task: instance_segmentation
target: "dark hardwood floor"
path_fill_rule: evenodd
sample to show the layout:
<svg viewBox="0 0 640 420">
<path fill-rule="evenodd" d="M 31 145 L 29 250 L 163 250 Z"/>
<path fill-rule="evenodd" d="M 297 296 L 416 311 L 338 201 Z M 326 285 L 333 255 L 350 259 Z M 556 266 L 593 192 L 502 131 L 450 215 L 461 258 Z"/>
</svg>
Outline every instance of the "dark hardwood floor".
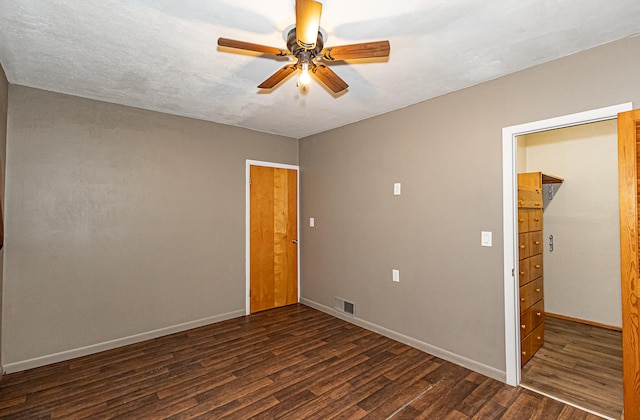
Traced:
<svg viewBox="0 0 640 420">
<path fill-rule="evenodd" d="M 621 332 L 547 316 L 545 320 L 545 344 L 522 369 L 521 384 L 616 419 L 621 419 L 623 404 L 622 373 L 622 343 Z"/>
<path fill-rule="evenodd" d="M 522 388 L 508 386 L 461 367 L 302 305 L 292 305 L 68 361 L 4 376 L 0 382 L 0 418 L 48 418 L 174 418 L 243 419 L 252 417 L 270 419 L 332 418 L 411 419 L 593 419 L 597 417 Z"/>
</svg>

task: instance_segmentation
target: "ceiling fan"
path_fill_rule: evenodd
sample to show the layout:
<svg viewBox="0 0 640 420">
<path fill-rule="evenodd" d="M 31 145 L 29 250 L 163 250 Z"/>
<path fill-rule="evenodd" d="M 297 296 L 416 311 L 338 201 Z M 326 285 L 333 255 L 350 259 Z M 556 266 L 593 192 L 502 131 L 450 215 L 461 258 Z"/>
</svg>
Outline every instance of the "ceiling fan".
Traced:
<svg viewBox="0 0 640 420">
<path fill-rule="evenodd" d="M 322 3 L 314 0 L 296 0 L 296 25 L 287 33 L 287 49 L 283 49 L 240 41 L 224 38 L 217 39 L 219 46 L 281 56 L 293 56 L 298 60 L 294 63 L 286 65 L 260 84 L 257 88 L 272 89 L 296 70 L 300 70 L 299 84 L 304 91 L 310 80 L 310 73 L 335 93 L 340 93 L 348 88 L 348 84 L 324 63 L 340 60 L 389 57 L 390 47 L 389 40 L 331 47 L 324 48 L 325 34 L 320 28 L 320 18 L 322 10 Z"/>
</svg>

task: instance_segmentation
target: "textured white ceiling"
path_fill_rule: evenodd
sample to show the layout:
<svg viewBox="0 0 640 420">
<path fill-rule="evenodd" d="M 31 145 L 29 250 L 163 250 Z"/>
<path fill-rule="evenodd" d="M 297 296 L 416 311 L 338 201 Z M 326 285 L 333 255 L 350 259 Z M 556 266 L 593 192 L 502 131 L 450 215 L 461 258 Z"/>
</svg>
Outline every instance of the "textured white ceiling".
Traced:
<svg viewBox="0 0 640 420">
<path fill-rule="evenodd" d="M 295 0 L 0 0 L 0 60 L 11 83 L 222 123 L 291 137 L 300 138 L 393 110 L 640 32 L 640 0 L 396 0 L 392 1 L 324 0 L 321 24 L 328 34 L 327 46 L 389 39 L 391 46 L 389 61 L 333 63 L 331 68 L 351 86 L 347 92 L 336 97 L 316 81 L 305 95 L 296 88 L 296 77 L 292 77 L 270 92 L 255 87 L 285 64 L 281 59 L 217 49 L 218 36 L 284 48 L 283 31 L 295 22 Z"/>
</svg>

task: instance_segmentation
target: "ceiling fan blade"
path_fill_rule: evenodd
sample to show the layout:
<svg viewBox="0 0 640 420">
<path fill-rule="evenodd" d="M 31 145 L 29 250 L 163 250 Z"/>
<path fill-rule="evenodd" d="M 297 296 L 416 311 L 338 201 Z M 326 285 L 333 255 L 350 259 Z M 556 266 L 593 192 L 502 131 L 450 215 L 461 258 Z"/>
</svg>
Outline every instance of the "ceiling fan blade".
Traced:
<svg viewBox="0 0 640 420">
<path fill-rule="evenodd" d="M 348 84 L 342 79 L 334 72 L 330 68 L 325 65 L 317 63 L 315 68 L 314 73 L 319 80 L 335 93 L 338 93 L 348 88 Z"/>
<path fill-rule="evenodd" d="M 390 45 L 389 41 L 379 41 L 375 42 L 372 42 L 339 46 L 327 48 L 323 51 L 323 59 L 331 61 L 337 60 L 360 59 L 365 58 L 388 57 L 390 53 Z"/>
<path fill-rule="evenodd" d="M 289 55 L 288 51 L 273 47 L 256 44 L 235 40 L 224 38 L 218 38 L 218 45 L 220 46 L 244 50 L 263 53 L 267 54 L 271 54 L 279 56 Z"/>
<path fill-rule="evenodd" d="M 259 85 L 258 88 L 267 89 L 271 89 L 277 85 L 286 78 L 293 72 L 295 71 L 295 65 L 291 65 L 289 64 L 280 69 L 275 73 Z"/>
<path fill-rule="evenodd" d="M 313 0 L 296 0 L 296 33 L 298 44 L 304 48 L 309 49 L 314 49 L 317 40 L 322 9 L 322 4 Z"/>
</svg>

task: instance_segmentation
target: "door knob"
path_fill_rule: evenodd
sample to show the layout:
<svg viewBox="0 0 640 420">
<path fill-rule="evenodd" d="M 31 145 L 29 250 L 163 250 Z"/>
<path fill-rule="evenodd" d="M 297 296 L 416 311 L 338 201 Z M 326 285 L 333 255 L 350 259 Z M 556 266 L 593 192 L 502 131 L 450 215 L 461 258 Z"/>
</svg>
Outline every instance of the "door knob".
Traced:
<svg viewBox="0 0 640 420">
<path fill-rule="evenodd" d="M 298 244 L 298 240 L 294 240 L 296 239 L 292 240 L 292 243 L 297 244 Z"/>
</svg>

